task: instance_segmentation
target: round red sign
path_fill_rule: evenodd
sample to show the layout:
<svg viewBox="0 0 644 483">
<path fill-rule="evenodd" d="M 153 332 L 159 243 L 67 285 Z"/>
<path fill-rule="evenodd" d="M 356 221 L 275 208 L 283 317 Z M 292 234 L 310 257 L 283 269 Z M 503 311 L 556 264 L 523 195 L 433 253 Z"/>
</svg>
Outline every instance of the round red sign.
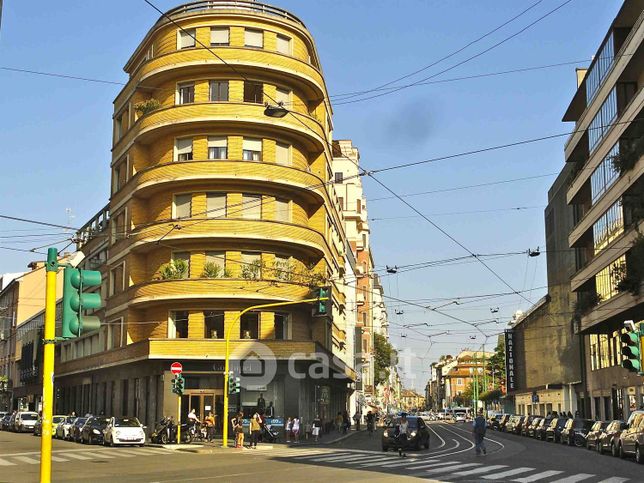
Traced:
<svg viewBox="0 0 644 483">
<path fill-rule="evenodd" d="M 183 373 L 182 372 L 182 364 L 178 362 L 175 362 L 171 364 L 171 368 L 170 369 L 173 375 L 174 374 L 175 375 Z"/>
</svg>

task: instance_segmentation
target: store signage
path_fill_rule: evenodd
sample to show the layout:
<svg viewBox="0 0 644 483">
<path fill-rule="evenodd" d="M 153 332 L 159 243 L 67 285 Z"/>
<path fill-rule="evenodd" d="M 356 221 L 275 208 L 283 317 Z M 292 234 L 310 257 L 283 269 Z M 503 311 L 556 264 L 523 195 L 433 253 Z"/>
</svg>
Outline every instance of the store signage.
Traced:
<svg viewBox="0 0 644 483">
<path fill-rule="evenodd" d="M 516 390 L 516 379 L 515 364 L 516 360 L 515 353 L 515 341 L 513 329 L 505 329 L 505 349 L 506 371 L 506 389 L 508 392 Z"/>
</svg>

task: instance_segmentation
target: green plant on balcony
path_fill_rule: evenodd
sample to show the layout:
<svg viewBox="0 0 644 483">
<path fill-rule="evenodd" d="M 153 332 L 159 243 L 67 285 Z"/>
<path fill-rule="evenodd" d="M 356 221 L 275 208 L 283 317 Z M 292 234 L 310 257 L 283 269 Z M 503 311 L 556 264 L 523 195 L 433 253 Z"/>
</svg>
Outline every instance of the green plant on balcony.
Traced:
<svg viewBox="0 0 644 483">
<path fill-rule="evenodd" d="M 145 115 L 156 110 L 160 108 L 161 104 L 158 100 L 154 98 L 150 98 L 143 101 L 137 102 L 139 103 L 134 104 L 134 108 L 137 113 L 141 116 Z"/>
<path fill-rule="evenodd" d="M 162 280 L 172 280 L 186 278 L 188 274 L 189 267 L 187 261 L 180 259 L 175 259 L 161 266 L 159 273 L 159 278 Z"/>
<path fill-rule="evenodd" d="M 578 294 L 577 300 L 574 304 L 574 312 L 573 319 L 579 321 L 581 317 L 589 312 L 602 301 L 602 296 L 594 291 L 589 292 L 582 292 Z"/>
<path fill-rule="evenodd" d="M 633 245 L 627 254 L 626 259 L 626 263 L 617 266 L 613 269 L 612 273 L 614 277 L 618 281 L 616 285 L 617 290 L 621 292 L 628 292 L 634 295 L 639 295 L 641 289 L 641 285 L 644 278 L 644 237 L 640 232 Z"/>
<path fill-rule="evenodd" d="M 613 167 L 622 175 L 626 172 L 632 169 L 639 160 L 644 154 L 644 141 L 643 137 L 639 137 L 632 139 L 623 141 L 620 145 L 620 153 L 613 157 L 612 160 Z"/>
<path fill-rule="evenodd" d="M 231 274 L 229 270 L 214 262 L 210 261 L 204 264 L 203 270 L 201 276 L 203 278 L 230 278 Z"/>
<path fill-rule="evenodd" d="M 272 275 L 275 279 L 289 282 L 294 280 L 297 274 L 294 266 L 290 261 L 286 261 L 276 260 L 270 270 Z"/>
<path fill-rule="evenodd" d="M 247 264 L 243 264 L 241 268 L 241 278 L 248 280 L 257 280 L 261 278 L 262 274 L 262 269 L 265 268 L 263 262 L 259 260 L 257 260 Z"/>
</svg>

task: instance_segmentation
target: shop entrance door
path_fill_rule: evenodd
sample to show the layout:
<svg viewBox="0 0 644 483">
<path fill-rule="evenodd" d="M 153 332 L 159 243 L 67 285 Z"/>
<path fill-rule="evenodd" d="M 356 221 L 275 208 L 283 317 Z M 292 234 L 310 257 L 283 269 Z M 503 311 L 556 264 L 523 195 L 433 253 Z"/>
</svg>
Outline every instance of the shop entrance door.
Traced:
<svg viewBox="0 0 644 483">
<path fill-rule="evenodd" d="M 197 416 L 201 422 L 211 411 L 215 416 L 216 426 L 219 431 L 220 425 L 220 419 L 223 412 L 223 390 L 214 390 L 200 389 L 198 390 L 187 390 L 182 397 L 182 421 L 186 423 L 188 414 L 193 408 Z"/>
</svg>

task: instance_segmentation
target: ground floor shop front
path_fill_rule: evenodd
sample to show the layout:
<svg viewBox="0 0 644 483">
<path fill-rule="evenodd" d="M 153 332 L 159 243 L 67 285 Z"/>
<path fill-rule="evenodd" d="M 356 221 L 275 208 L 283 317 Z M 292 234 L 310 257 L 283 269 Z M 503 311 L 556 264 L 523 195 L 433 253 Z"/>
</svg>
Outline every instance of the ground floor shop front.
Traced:
<svg viewBox="0 0 644 483">
<path fill-rule="evenodd" d="M 516 414 L 531 415 L 540 415 L 544 416 L 555 411 L 558 413 L 567 413 L 576 414 L 578 410 L 578 396 L 576 388 L 577 384 L 557 384 L 534 388 L 526 391 L 514 393 L 515 410 Z"/>
</svg>

